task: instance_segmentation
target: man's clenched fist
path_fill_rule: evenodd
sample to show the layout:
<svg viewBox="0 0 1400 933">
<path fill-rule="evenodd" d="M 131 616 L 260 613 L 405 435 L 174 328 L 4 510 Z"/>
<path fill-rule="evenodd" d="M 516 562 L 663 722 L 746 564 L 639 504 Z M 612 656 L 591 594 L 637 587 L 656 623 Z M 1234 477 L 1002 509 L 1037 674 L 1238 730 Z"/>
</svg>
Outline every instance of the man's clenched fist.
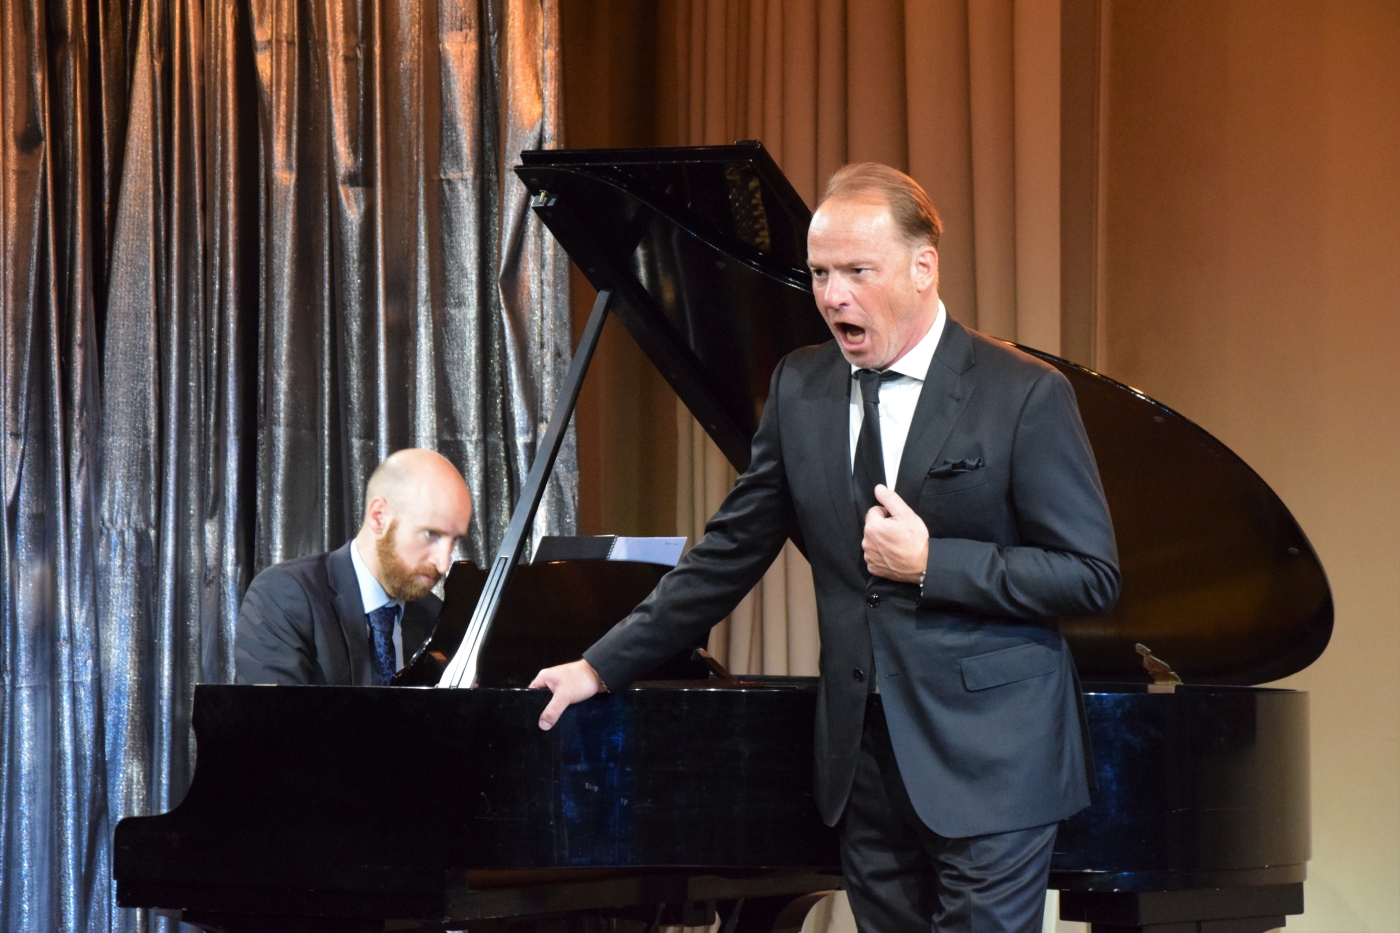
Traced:
<svg viewBox="0 0 1400 933">
<path fill-rule="evenodd" d="M 922 519 L 891 489 L 882 484 L 876 486 L 874 492 L 879 505 L 873 507 L 867 512 L 862 546 L 867 567 L 872 575 L 901 582 L 918 583 L 927 566 L 929 541 L 928 529 Z"/>
</svg>

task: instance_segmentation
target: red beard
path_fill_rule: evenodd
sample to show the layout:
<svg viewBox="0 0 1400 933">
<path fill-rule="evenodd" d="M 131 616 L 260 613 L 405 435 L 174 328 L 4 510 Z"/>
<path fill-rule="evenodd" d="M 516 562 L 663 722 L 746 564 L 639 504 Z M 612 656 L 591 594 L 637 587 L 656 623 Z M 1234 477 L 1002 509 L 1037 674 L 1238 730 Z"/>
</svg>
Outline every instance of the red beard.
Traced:
<svg viewBox="0 0 1400 933">
<path fill-rule="evenodd" d="M 382 577 L 381 582 L 387 594 L 396 601 L 411 602 L 421 599 L 430 592 L 441 576 L 435 567 L 425 563 L 412 568 L 397 555 L 396 546 L 396 519 L 388 527 L 377 543 L 376 550 Z"/>
</svg>

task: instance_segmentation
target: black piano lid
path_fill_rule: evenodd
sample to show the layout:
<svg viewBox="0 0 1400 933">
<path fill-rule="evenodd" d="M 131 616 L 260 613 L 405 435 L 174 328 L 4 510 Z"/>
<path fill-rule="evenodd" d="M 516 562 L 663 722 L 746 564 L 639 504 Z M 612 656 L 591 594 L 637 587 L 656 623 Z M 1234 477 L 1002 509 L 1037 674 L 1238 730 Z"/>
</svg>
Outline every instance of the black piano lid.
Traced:
<svg viewBox="0 0 1400 933">
<path fill-rule="evenodd" d="M 763 148 L 755 143 L 722 148 L 526 151 L 516 170 L 533 195 L 548 194 L 535 210 L 597 290 L 615 290 L 613 310 L 737 470 L 747 468 L 751 441 L 776 361 L 792 349 L 831 338 L 814 307 L 805 266 L 805 239 L 810 212 Z"/>
<path fill-rule="evenodd" d="M 524 151 L 517 172 L 533 194 L 547 193 L 535 209 L 596 288 L 613 288 L 623 300 L 617 314 L 737 469 L 747 467 L 749 445 L 776 361 L 787 351 L 831 337 L 814 306 L 805 265 L 805 233 L 811 214 L 764 149 L 754 142 L 719 148 Z M 1189 684 L 1260 684 L 1303 670 L 1326 649 L 1334 621 L 1330 589 L 1317 556 L 1292 514 L 1265 482 L 1231 450 L 1188 419 L 1125 385 L 1048 354 L 1022 348 L 1059 369 L 1072 383 L 1097 459 L 1118 537 L 1124 589 L 1116 608 L 1105 616 L 1061 620 L 1084 680 L 1141 682 L 1146 676 L 1133 645 L 1145 643 Z"/>
</svg>

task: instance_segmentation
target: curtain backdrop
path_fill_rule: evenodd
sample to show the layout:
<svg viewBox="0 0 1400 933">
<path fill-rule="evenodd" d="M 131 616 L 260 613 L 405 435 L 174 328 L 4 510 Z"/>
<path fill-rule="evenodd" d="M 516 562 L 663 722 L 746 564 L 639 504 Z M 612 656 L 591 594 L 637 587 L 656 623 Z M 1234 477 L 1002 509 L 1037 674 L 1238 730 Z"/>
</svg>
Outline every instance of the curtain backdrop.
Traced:
<svg viewBox="0 0 1400 933">
<path fill-rule="evenodd" d="M 746 138 L 760 139 L 810 206 L 834 170 L 850 161 L 882 161 L 910 173 L 928 190 L 945 223 L 940 255 L 940 293 L 953 317 L 985 332 L 1056 353 L 1059 349 L 1059 1 L 1047 0 L 676 0 L 662 21 L 676 73 L 676 119 L 680 144 L 723 144 Z M 815 604 L 808 564 L 790 543 L 758 586 L 711 637 L 712 651 L 738 673 L 816 674 L 818 653 Z M 678 404 L 677 531 L 696 540 L 734 481 L 734 472 L 686 409 Z"/>
<path fill-rule="evenodd" d="M 189 711 L 194 683 L 230 680 L 236 607 L 251 575 L 271 562 L 340 545 L 357 527 L 368 471 L 394 448 L 435 446 L 462 468 L 478 506 L 463 554 L 483 562 L 499 541 L 571 353 L 565 259 L 529 213 L 524 190 L 509 170 L 520 149 L 553 146 L 560 126 L 556 0 L 226 0 L 0 0 L 0 391 L 4 506 L 0 536 L 0 931 L 134 929 L 146 919 L 113 907 L 110 838 L 118 818 L 169 809 L 182 796 L 194 765 Z M 536 531 L 571 533 L 577 504 L 572 437 L 562 453 Z"/>
</svg>

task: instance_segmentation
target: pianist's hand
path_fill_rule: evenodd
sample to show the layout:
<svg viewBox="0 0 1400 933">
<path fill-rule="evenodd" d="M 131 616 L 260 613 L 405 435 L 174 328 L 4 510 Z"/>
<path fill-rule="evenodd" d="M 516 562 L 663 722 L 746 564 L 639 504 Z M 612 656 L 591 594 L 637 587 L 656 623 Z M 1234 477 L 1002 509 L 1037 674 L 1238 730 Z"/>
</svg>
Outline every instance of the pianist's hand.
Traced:
<svg viewBox="0 0 1400 933">
<path fill-rule="evenodd" d="M 566 709 L 571 705 L 585 700 L 607 689 L 597 673 L 585 659 L 541 670 L 530 684 L 530 688 L 547 688 L 552 691 L 553 697 L 540 716 L 539 727 L 546 731 L 552 728 Z"/>
<path fill-rule="evenodd" d="M 929 535 L 927 527 L 918 514 L 891 489 L 881 484 L 876 486 L 874 491 L 879 504 L 870 509 L 866 517 L 862 546 L 868 570 L 874 576 L 901 582 L 918 583 L 927 567 L 929 548 Z"/>
</svg>

